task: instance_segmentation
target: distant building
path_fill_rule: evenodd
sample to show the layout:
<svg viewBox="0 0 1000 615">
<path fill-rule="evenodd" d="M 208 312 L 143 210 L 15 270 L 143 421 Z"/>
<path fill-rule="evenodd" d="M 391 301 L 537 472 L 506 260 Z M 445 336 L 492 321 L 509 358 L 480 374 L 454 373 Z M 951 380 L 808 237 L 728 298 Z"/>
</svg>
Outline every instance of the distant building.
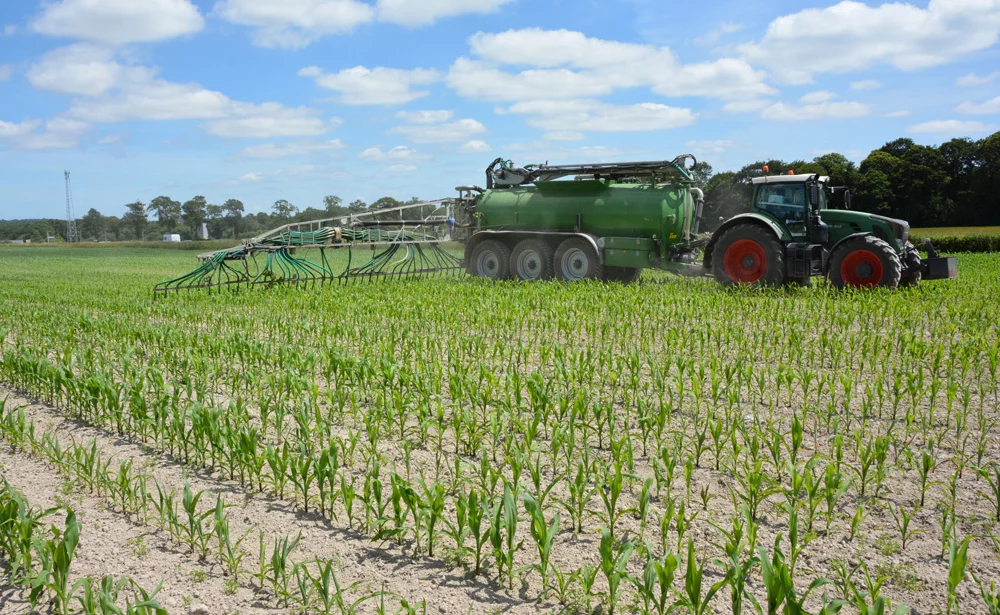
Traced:
<svg viewBox="0 0 1000 615">
<path fill-rule="evenodd" d="M 180 242 L 182 237 L 178 234 L 164 234 L 161 241 L 168 242 Z"/>
</svg>

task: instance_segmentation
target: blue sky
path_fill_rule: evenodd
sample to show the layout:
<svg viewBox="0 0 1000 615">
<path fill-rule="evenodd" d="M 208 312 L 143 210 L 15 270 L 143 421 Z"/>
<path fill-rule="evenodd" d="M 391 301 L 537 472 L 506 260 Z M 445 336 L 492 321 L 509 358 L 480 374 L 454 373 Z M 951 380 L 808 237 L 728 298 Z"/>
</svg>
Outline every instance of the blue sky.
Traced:
<svg viewBox="0 0 1000 615">
<path fill-rule="evenodd" d="M 266 211 L 282 197 L 301 207 L 321 207 L 324 194 L 371 201 L 381 196 L 439 198 L 451 195 L 456 184 L 483 183 L 482 170 L 498 155 L 520 164 L 669 158 L 690 151 L 722 171 L 765 157 L 796 159 L 838 151 L 857 161 L 887 141 L 904 135 L 930 145 L 961 136 L 979 138 L 1000 129 L 1000 0 L 935 0 L 913 3 L 742 1 L 670 3 L 659 0 L 125 0 L 5 0 L 0 7 L 0 219 L 63 216 L 63 169 L 71 169 L 77 216 L 92 207 L 108 215 L 122 215 L 126 203 L 165 194 L 182 201 L 200 193 L 214 203 L 237 197 L 252 211 Z"/>
</svg>

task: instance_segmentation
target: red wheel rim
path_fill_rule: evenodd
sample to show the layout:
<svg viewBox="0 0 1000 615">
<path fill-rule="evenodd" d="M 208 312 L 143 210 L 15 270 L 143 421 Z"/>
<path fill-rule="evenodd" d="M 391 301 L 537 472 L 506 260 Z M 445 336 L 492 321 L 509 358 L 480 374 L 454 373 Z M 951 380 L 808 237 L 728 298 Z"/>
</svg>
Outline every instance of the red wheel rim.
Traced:
<svg viewBox="0 0 1000 615">
<path fill-rule="evenodd" d="M 723 262 L 724 270 L 729 279 L 735 283 L 744 284 L 752 284 L 758 281 L 764 276 L 767 266 L 767 259 L 765 251 L 758 242 L 748 239 L 740 239 L 731 244 L 725 252 Z"/>
<path fill-rule="evenodd" d="M 871 288 L 879 285 L 883 278 L 884 270 L 882 262 L 876 254 L 868 250 L 854 250 L 846 256 L 840 267 L 841 278 L 846 286 L 861 288 Z"/>
</svg>

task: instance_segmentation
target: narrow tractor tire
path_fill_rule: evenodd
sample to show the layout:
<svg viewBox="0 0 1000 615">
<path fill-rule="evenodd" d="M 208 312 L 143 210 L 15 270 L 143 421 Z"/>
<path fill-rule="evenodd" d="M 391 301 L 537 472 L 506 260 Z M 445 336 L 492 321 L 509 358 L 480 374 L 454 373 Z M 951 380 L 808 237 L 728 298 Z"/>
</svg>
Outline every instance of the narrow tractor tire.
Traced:
<svg viewBox="0 0 1000 615">
<path fill-rule="evenodd" d="M 914 287 L 918 285 L 922 278 L 922 260 L 916 247 L 912 243 L 907 242 L 905 247 L 902 261 L 903 269 L 899 285 L 901 287 Z"/>
<path fill-rule="evenodd" d="M 638 280 L 642 272 L 642 268 L 636 268 L 612 266 L 604 266 L 604 280 L 607 282 L 617 282 L 625 285 L 630 284 Z"/>
<path fill-rule="evenodd" d="M 511 253 L 510 248 L 498 240 L 491 239 L 480 242 L 471 252 L 469 268 L 472 274 L 479 277 L 495 280 L 502 280 L 510 278 L 510 270 L 509 266 Z"/>
<path fill-rule="evenodd" d="M 523 240 L 517 243 L 511 252 L 509 271 L 513 278 L 523 281 L 548 280 L 554 276 L 553 266 L 553 249 L 547 242 L 541 239 L 533 238 Z"/>
<path fill-rule="evenodd" d="M 562 281 L 599 280 L 603 278 L 604 271 L 598 255 L 591 244 L 580 238 L 572 237 L 563 241 L 555 251 L 553 262 L 556 278 Z"/>
<path fill-rule="evenodd" d="M 712 254 L 712 268 L 715 279 L 724 286 L 744 285 L 759 286 L 781 286 L 785 280 L 784 248 L 777 238 L 768 230 L 754 224 L 741 224 L 725 230 L 716 242 Z"/>
<path fill-rule="evenodd" d="M 877 287 L 896 288 L 900 283 L 902 275 L 902 265 L 898 254 L 886 241 L 870 235 L 847 240 L 837 248 L 830 258 L 828 273 L 829 280 L 838 289 L 851 288 L 868 289 Z"/>
</svg>

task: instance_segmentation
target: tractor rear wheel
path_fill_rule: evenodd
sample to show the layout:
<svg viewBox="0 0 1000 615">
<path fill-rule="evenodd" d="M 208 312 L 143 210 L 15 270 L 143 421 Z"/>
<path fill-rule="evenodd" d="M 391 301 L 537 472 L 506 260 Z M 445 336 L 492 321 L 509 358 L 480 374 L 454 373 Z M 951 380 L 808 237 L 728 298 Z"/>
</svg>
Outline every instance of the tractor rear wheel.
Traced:
<svg viewBox="0 0 1000 615">
<path fill-rule="evenodd" d="M 712 253 L 712 267 L 714 276 L 718 282 L 726 286 L 741 285 L 756 285 L 779 286 L 785 281 L 784 248 L 771 232 L 754 224 L 742 224 L 725 230 L 716 243 Z"/>
<path fill-rule="evenodd" d="M 470 260 L 472 273 L 479 277 L 496 280 L 501 280 L 509 278 L 510 274 L 509 266 L 511 253 L 509 248 L 499 241 L 491 239 L 480 242 L 472 251 Z"/>
<path fill-rule="evenodd" d="M 636 268 L 612 266 L 604 266 L 604 280 L 607 282 L 618 282 L 626 285 L 634 282 L 638 280 L 642 272 L 642 268 Z"/>
<path fill-rule="evenodd" d="M 603 275 L 603 268 L 598 255 L 591 244 L 582 239 L 573 237 L 563 241 L 556 250 L 553 261 L 557 279 L 564 281 L 577 281 L 587 279 L 601 279 Z"/>
<path fill-rule="evenodd" d="M 553 249 L 548 243 L 540 239 L 526 239 L 517 243 L 511 252 L 510 261 L 510 272 L 516 279 L 524 281 L 545 280 L 550 279 L 553 275 Z"/>
<path fill-rule="evenodd" d="M 878 287 L 896 288 L 901 281 L 902 266 L 898 254 L 886 241 L 870 235 L 845 241 L 831 256 L 828 272 L 828 278 L 837 289 L 851 288 L 868 289 Z"/>
</svg>

